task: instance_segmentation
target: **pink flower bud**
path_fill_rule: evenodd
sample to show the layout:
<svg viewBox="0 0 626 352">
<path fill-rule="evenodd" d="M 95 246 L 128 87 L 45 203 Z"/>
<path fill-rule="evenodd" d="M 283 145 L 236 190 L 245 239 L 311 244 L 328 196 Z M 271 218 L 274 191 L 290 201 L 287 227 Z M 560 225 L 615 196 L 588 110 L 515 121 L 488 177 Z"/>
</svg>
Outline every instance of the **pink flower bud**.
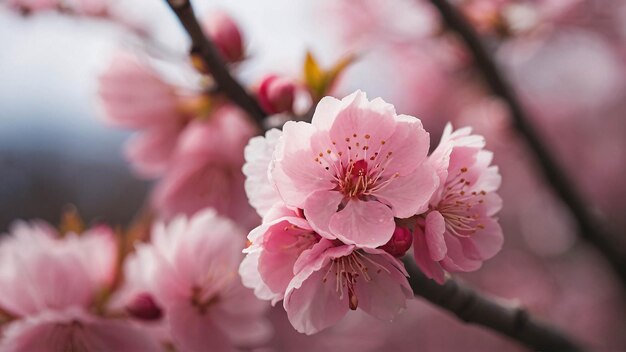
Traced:
<svg viewBox="0 0 626 352">
<path fill-rule="evenodd" d="M 378 248 L 383 250 L 396 257 L 400 257 L 404 255 L 409 249 L 412 245 L 413 237 L 409 229 L 404 227 L 396 226 L 392 238 L 384 245 Z"/>
<path fill-rule="evenodd" d="M 141 293 L 136 296 L 126 307 L 127 312 L 132 316 L 139 319 L 146 320 L 159 320 L 162 316 L 162 312 L 161 308 L 157 305 L 151 295 L 147 293 Z"/>
<path fill-rule="evenodd" d="M 258 90 L 258 99 L 261 106 L 268 114 L 274 114 L 287 112 L 291 112 L 293 109 L 294 99 L 296 87 L 293 81 L 286 78 L 273 75 L 269 75 L 262 80 Z"/>
<path fill-rule="evenodd" d="M 218 11 L 214 11 L 209 14 L 206 19 L 204 25 L 204 29 L 207 34 L 213 41 L 219 50 L 223 57 L 228 62 L 236 62 L 241 61 L 244 57 L 244 51 L 242 37 L 237 25 L 231 17 L 224 12 Z"/>
</svg>

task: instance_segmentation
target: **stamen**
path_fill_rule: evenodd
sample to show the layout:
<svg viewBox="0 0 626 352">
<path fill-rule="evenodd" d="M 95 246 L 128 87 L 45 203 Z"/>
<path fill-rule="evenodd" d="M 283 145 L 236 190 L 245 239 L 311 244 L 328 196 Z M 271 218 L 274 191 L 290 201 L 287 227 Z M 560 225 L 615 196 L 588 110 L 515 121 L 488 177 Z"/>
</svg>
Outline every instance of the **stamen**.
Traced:
<svg viewBox="0 0 626 352">
<path fill-rule="evenodd" d="M 436 209 L 441 213 L 445 220 L 446 230 L 454 235 L 461 237 L 468 237 L 485 228 L 484 224 L 477 222 L 481 218 L 480 211 L 473 208 L 479 204 L 483 204 L 486 193 L 484 190 L 478 192 L 469 189 L 471 182 L 460 176 L 468 171 L 468 167 L 461 167 L 457 175 L 448 179 L 446 182 L 445 193 Z"/>
<path fill-rule="evenodd" d="M 356 289 L 356 283 L 359 278 L 368 282 L 373 281 L 368 271 L 368 267 L 364 261 L 372 264 L 377 269 L 376 273 L 381 273 L 383 270 L 389 273 L 388 269 L 369 258 L 364 254 L 358 251 L 354 251 L 349 255 L 343 257 L 331 259 L 332 260 L 322 279 L 323 284 L 327 282 L 329 275 L 334 269 L 335 283 L 335 290 L 342 300 L 344 296 L 344 286 L 347 291 L 349 308 L 352 310 L 356 310 L 358 306 L 358 293 Z"/>
</svg>

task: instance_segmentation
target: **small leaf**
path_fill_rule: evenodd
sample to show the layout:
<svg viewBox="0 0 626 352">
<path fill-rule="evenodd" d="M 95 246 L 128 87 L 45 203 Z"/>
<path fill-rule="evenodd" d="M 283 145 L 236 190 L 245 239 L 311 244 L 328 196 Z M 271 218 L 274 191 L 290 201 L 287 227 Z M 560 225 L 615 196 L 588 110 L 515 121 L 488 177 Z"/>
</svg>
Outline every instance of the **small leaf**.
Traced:
<svg viewBox="0 0 626 352">
<path fill-rule="evenodd" d="M 322 83 L 324 74 L 317 61 L 311 52 L 307 50 L 304 66 L 304 79 L 306 84 L 312 91 L 316 93 Z"/>
<path fill-rule="evenodd" d="M 325 83 L 325 94 L 332 90 L 334 85 L 343 71 L 356 61 L 357 57 L 355 54 L 348 54 L 338 60 L 335 64 L 330 70 L 326 72 Z"/>
<path fill-rule="evenodd" d="M 307 53 L 304 65 L 304 80 L 311 93 L 312 97 L 315 102 L 319 101 L 322 97 L 326 95 L 330 92 L 340 76 L 346 68 L 356 60 L 356 55 L 352 54 L 348 54 L 340 59 L 328 70 L 321 68 L 319 64 L 311 52 L 307 52 Z"/>
</svg>

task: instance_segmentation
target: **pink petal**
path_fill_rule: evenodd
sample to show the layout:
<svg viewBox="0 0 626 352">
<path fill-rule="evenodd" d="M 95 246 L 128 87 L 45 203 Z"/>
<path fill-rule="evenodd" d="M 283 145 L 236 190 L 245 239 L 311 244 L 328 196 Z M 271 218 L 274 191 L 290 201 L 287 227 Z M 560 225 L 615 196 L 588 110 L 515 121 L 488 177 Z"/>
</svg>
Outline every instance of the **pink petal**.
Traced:
<svg viewBox="0 0 626 352">
<path fill-rule="evenodd" d="M 400 218 L 407 218 L 420 213 L 426 210 L 429 202 L 438 185 L 438 177 L 432 165 L 428 163 L 424 163 L 408 175 L 395 178 L 387 185 L 373 194 L 385 203 L 391 206 L 394 216 Z"/>
<path fill-rule="evenodd" d="M 242 282 L 244 286 L 254 290 L 254 294 L 261 300 L 271 300 L 273 305 L 283 298 L 284 292 L 273 292 L 265 283 L 261 277 L 258 267 L 258 261 L 261 253 L 259 249 L 248 253 L 241 263 L 239 270 L 239 274 L 242 278 Z"/>
<path fill-rule="evenodd" d="M 283 217 L 287 217 L 296 215 L 296 212 L 292 209 L 291 209 L 284 205 L 281 199 L 279 202 L 274 204 L 265 214 L 263 218 L 263 222 L 267 223 Z"/>
<path fill-rule="evenodd" d="M 251 290 L 240 285 L 234 285 L 229 289 L 228 294 L 222 295 L 220 303 L 210 308 L 208 313 L 212 316 L 214 322 L 229 338 L 237 347 L 255 347 L 267 342 L 272 336 L 272 327 L 268 320 L 262 317 L 269 307 L 268 303 L 258 300 Z"/>
<path fill-rule="evenodd" d="M 416 226 L 414 234 L 415 235 L 414 242 L 414 254 L 415 262 L 423 273 L 428 277 L 434 280 L 440 284 L 444 284 L 444 272 L 438 262 L 432 260 L 424 234 L 419 226 Z"/>
<path fill-rule="evenodd" d="M 379 147 L 382 141 L 388 142 L 395 129 L 395 110 L 393 106 L 385 102 L 380 98 L 368 101 L 365 93 L 358 91 L 348 96 L 341 100 L 341 107 L 335 116 L 328 132 L 329 140 L 335 143 L 333 149 L 335 148 L 340 151 L 347 151 L 349 146 L 354 146 L 356 151 L 356 142 L 359 141 L 359 150 L 363 146 L 370 145 L 372 150 Z"/>
<path fill-rule="evenodd" d="M 485 228 L 476 232 L 468 238 L 459 238 L 466 256 L 475 259 L 486 260 L 492 257 L 500 251 L 504 241 L 501 227 L 496 220 L 490 218 L 482 220 Z"/>
<path fill-rule="evenodd" d="M 448 175 L 448 168 L 450 161 L 450 155 L 454 147 L 454 143 L 450 138 L 452 127 L 451 123 L 447 123 L 445 127 L 439 144 L 428 158 L 428 162 L 434 167 L 439 179 L 439 193 L 443 190 L 444 184 Z M 436 204 L 439 200 L 440 195 L 436 193 L 432 202 Z"/>
<path fill-rule="evenodd" d="M 299 274 L 290 285 L 285 296 L 284 307 L 288 315 L 289 320 L 294 328 L 299 332 L 309 335 L 316 333 L 332 325 L 341 319 L 347 312 L 349 308 L 348 299 L 348 295 L 344 294 L 342 299 L 336 289 L 333 280 L 329 280 L 325 283 L 322 281 L 327 271 L 320 267 L 321 270 L 311 272 L 309 271 L 304 271 Z"/>
<path fill-rule="evenodd" d="M 124 148 L 124 155 L 130 163 L 133 170 L 136 174 L 144 178 L 155 178 L 163 175 L 168 167 L 178 139 L 179 129 L 171 125 L 164 125 L 144 131 L 134 136 L 129 140 Z"/>
<path fill-rule="evenodd" d="M 344 196 L 340 192 L 323 190 L 315 192 L 309 195 L 304 205 L 305 215 L 312 228 L 319 234 L 324 237 L 331 239 L 337 238 L 330 230 L 329 226 L 331 219 L 337 212 L 337 210 Z"/>
<path fill-rule="evenodd" d="M 281 221 L 272 226 L 268 231 L 263 240 L 263 252 L 259 260 L 259 265 L 258 269 L 264 281 L 273 292 L 284 292 L 294 275 L 293 268 L 296 261 L 302 252 L 296 244 L 301 240 L 297 235 L 298 230 L 291 229 L 292 223 L 288 221 Z"/>
<path fill-rule="evenodd" d="M 200 119 L 196 119 L 189 123 L 180 137 L 180 141 L 176 152 L 178 158 L 182 158 L 192 155 L 215 162 L 225 163 L 239 167 L 243 166 L 244 160 L 244 156 L 242 152 L 249 141 L 255 135 L 256 130 L 241 110 L 231 105 L 223 105 L 213 111 L 210 119 L 206 120 Z"/>
<path fill-rule="evenodd" d="M 154 126 L 167 121 L 174 121 L 180 118 L 176 106 L 177 102 L 173 87 L 164 82 L 150 67 L 137 58 L 127 54 L 119 54 L 114 59 L 109 69 L 101 75 L 100 80 L 99 94 L 105 110 L 107 121 L 115 125 L 134 128 L 141 128 Z"/>
<path fill-rule="evenodd" d="M 227 218 L 221 217 L 212 209 L 205 209 L 191 218 L 186 229 L 179 233 L 171 232 L 170 236 L 176 241 L 176 251 L 172 259 L 180 275 L 186 275 L 191 282 L 195 282 L 201 285 L 206 279 L 208 273 L 213 268 L 223 274 L 237 272 L 241 259 L 240 253 L 244 247 L 243 230 Z"/>
<path fill-rule="evenodd" d="M 356 93 L 353 93 L 350 99 L 347 97 L 342 100 L 340 100 L 330 96 L 323 97 L 319 102 L 315 108 L 315 111 L 311 121 L 312 124 L 320 130 L 324 130 L 326 131 L 330 129 L 336 117 L 345 104 L 343 101 L 353 100 Z"/>
<path fill-rule="evenodd" d="M 446 229 L 445 220 L 441 214 L 437 211 L 432 211 L 426 216 L 425 223 L 425 239 L 430 257 L 433 261 L 440 261 L 446 256 L 447 249 L 444 237 L 444 233 Z"/>
<path fill-rule="evenodd" d="M 381 246 L 388 242 L 393 234 L 395 228 L 395 224 L 392 211 L 389 207 L 379 202 L 372 201 L 349 200 L 345 208 L 331 216 L 329 227 L 332 233 L 334 234 L 345 243 L 358 245 L 358 246 L 374 248 Z"/>
<path fill-rule="evenodd" d="M 245 185 L 246 193 L 252 206 L 256 209 L 258 214 L 262 217 L 267 213 L 273 205 L 282 201 L 278 192 L 269 178 L 269 168 L 276 145 L 282 133 L 280 130 L 273 129 L 266 132 L 265 137 L 258 136 L 251 139 L 245 149 L 244 154 L 246 162 L 243 167 L 243 172 L 246 177 Z"/>
<path fill-rule="evenodd" d="M 393 133 L 382 147 L 379 153 L 379 158 L 386 157 L 391 152 L 389 164 L 384 173 L 390 176 L 398 172 L 402 176 L 408 175 L 425 160 L 430 146 L 430 139 L 429 135 L 424 129 L 420 120 L 414 117 L 406 115 L 398 115 L 395 119 L 395 129 Z"/>
<path fill-rule="evenodd" d="M 317 151 L 311 150 L 311 139 L 316 130 L 313 126 L 307 123 L 288 121 L 283 128 L 283 136 L 279 142 L 274 157 L 275 162 L 271 167 L 270 171 L 280 196 L 288 206 L 302 208 L 307 197 L 312 193 L 319 190 L 329 190 L 333 188 L 332 178 L 324 168 L 315 161 Z"/>
<path fill-rule="evenodd" d="M 159 181 L 152 195 L 152 204 L 163 218 L 168 219 L 178 214 L 192 215 L 202 209 L 209 207 L 216 209 L 220 214 L 233 219 L 245 226 L 254 227 L 258 222 L 258 217 L 248 203 L 243 185 L 244 177 L 238 167 L 207 161 L 203 159 L 189 158 L 181 160 L 171 167 L 167 176 Z"/>
<path fill-rule="evenodd" d="M 366 254 L 367 258 L 377 264 L 364 260 L 364 264 L 368 267 L 368 272 L 372 280 L 368 282 L 361 277 L 356 280 L 356 292 L 358 299 L 358 307 L 375 317 L 384 320 L 390 321 L 396 317 L 396 315 L 406 308 L 406 300 L 413 298 L 413 292 L 403 272 L 404 270 L 403 265 L 390 255 L 380 250 L 377 254 Z M 402 271 L 397 268 L 402 266 Z"/>
<path fill-rule="evenodd" d="M 337 253 L 338 250 L 343 250 L 347 256 L 352 250 L 354 246 L 348 246 L 346 245 L 338 247 L 335 246 L 334 241 L 323 238 L 311 248 L 303 251 L 296 261 L 293 268 L 294 274 L 298 274 L 303 271 L 312 271 L 319 270 L 323 264 L 325 256 L 329 250 L 333 250 L 333 253 Z"/>
<path fill-rule="evenodd" d="M 461 242 L 456 236 L 448 235 L 444 235 L 447 248 L 447 256 L 440 263 L 444 269 L 450 272 L 470 272 L 479 269 L 482 265 L 482 260 L 476 260 L 465 254 Z"/>
</svg>

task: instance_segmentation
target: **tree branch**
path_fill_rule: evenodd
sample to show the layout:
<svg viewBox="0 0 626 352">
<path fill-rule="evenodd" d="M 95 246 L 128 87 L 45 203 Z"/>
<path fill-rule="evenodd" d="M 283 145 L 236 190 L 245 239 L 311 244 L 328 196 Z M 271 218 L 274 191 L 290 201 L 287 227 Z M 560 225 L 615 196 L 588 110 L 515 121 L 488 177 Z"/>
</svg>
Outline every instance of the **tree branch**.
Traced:
<svg viewBox="0 0 626 352">
<path fill-rule="evenodd" d="M 409 282 L 416 296 L 420 296 L 432 303 L 454 314 L 460 319 L 468 323 L 477 324 L 498 332 L 534 350 L 543 351 L 584 351 L 581 347 L 553 327 L 533 317 L 521 307 L 507 306 L 485 297 L 468 287 L 449 278 L 443 286 L 438 284 L 421 273 L 411 261 L 404 261 L 410 276 Z"/>
<path fill-rule="evenodd" d="M 246 92 L 245 88 L 231 75 L 225 63 L 214 44 L 203 32 L 201 27 L 197 20 L 189 0 L 166 0 L 167 3 L 174 12 L 189 35 L 192 41 L 193 48 L 197 50 L 203 60 L 209 69 L 217 84 L 220 91 L 224 92 L 229 99 L 249 114 L 259 127 L 264 128 L 263 121 L 267 115 L 261 108 L 256 100 Z"/>
<path fill-rule="evenodd" d="M 626 255 L 617 243 L 618 237 L 610 234 L 594 217 L 588 209 L 587 203 L 577 192 L 566 172 L 558 166 L 555 158 L 543 142 L 521 105 L 512 88 L 484 46 L 473 28 L 454 7 L 445 0 L 429 0 L 437 8 L 447 26 L 461 37 L 474 57 L 476 65 L 482 72 L 487 83 L 493 92 L 507 103 L 516 129 L 526 141 L 528 146 L 538 162 L 545 178 L 569 210 L 577 223 L 581 237 L 597 248 L 602 253 L 612 266 L 624 285 L 626 285 Z"/>
</svg>

